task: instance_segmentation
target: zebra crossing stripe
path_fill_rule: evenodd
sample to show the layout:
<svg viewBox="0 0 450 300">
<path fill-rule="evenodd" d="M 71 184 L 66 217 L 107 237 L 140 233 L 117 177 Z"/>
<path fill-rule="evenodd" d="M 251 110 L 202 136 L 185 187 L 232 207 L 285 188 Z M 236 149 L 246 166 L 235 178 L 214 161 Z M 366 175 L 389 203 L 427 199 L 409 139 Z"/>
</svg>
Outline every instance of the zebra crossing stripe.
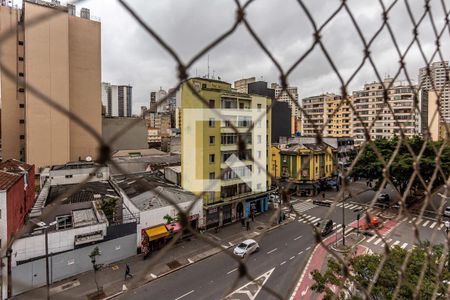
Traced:
<svg viewBox="0 0 450 300">
<path fill-rule="evenodd" d="M 441 230 L 444 225 L 445 224 L 441 224 L 438 229 L 439 230 Z"/>
<path fill-rule="evenodd" d="M 400 240 L 399 242 L 398 240 L 392 244 L 392 247 L 397 245 L 400 244 Z"/>
<path fill-rule="evenodd" d="M 368 239 L 367 242 L 369 243 L 377 237 L 378 236 L 374 235 Z"/>
<path fill-rule="evenodd" d="M 404 243 L 401 247 L 403 249 L 405 249 L 407 247 L 408 243 Z"/>
<path fill-rule="evenodd" d="M 309 216 L 305 218 L 307 219 L 305 220 L 309 221 L 317 217 L 312 216 Z"/>
<path fill-rule="evenodd" d="M 374 242 L 374 245 L 376 245 L 382 241 L 382 239 L 380 238 Z"/>
<path fill-rule="evenodd" d="M 430 226 L 431 229 L 433 229 L 437 223 L 438 222 L 433 222 Z"/>
<path fill-rule="evenodd" d="M 315 223 L 321 219 L 320 217 L 315 218 L 317 219 L 311 220 L 311 223 Z"/>
<path fill-rule="evenodd" d="M 410 223 L 410 224 L 416 220 L 416 217 L 412 218 L 408 223 Z"/>
<path fill-rule="evenodd" d="M 428 220 L 426 221 L 421 225 L 424 227 L 431 221 Z"/>
<path fill-rule="evenodd" d="M 408 220 L 408 217 L 406 217 L 402 220 L 400 221 L 403 222 L 404 222 Z"/>
<path fill-rule="evenodd" d="M 387 241 L 383 244 L 380 244 L 381 248 L 382 247 L 385 245 L 389 245 L 389 244 L 392 240 L 393 239 L 390 239 L 386 240 Z"/>
</svg>

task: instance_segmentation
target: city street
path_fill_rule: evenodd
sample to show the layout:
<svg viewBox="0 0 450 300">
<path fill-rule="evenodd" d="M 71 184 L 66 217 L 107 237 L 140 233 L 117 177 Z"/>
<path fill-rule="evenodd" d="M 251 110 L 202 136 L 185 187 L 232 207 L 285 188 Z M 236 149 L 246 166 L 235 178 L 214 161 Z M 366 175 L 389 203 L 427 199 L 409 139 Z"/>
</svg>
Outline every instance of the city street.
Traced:
<svg viewBox="0 0 450 300">
<path fill-rule="evenodd" d="M 288 298 L 298 279 L 309 257 L 311 251 L 315 245 L 315 239 L 311 225 L 321 221 L 330 208 L 313 205 L 310 201 L 294 203 L 294 209 L 298 209 L 303 216 L 295 221 L 267 233 L 261 241 L 257 239 L 260 245 L 260 251 L 250 256 L 246 265 L 251 276 L 255 278 L 262 276 L 260 282 L 280 295 L 284 298 Z M 234 287 L 233 284 L 238 277 L 237 263 L 225 253 L 220 253 L 183 269 L 153 281 L 139 288 L 127 292 L 120 298 L 145 299 L 218 299 L 232 293 L 238 299 L 255 299 L 247 296 L 249 292 L 258 299 L 268 299 L 275 298 L 268 291 L 255 289 L 255 285 L 247 285 L 250 281 L 246 278 L 241 278 Z M 334 227 L 336 231 L 341 227 L 342 217 L 342 208 L 337 208 L 331 212 L 329 217 L 336 223 Z M 353 210 L 345 208 L 346 225 L 355 220 L 356 214 Z"/>
</svg>

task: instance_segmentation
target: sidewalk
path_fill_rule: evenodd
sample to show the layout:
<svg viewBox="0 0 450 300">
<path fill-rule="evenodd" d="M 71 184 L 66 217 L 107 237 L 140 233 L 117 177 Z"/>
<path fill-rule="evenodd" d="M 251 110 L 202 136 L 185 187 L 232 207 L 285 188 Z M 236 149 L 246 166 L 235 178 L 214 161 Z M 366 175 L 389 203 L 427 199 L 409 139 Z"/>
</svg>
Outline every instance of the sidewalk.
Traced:
<svg viewBox="0 0 450 300">
<path fill-rule="evenodd" d="M 291 221 L 289 218 L 280 225 L 272 226 L 269 222 L 274 210 L 256 216 L 254 222 L 251 222 L 251 227 L 249 231 L 242 227 L 240 222 L 235 223 L 224 227 L 217 233 L 213 230 L 207 231 L 203 235 L 220 244 L 223 247 L 214 247 L 196 237 L 192 237 L 190 241 L 183 241 L 176 244 L 159 259 L 157 264 L 152 265 L 152 255 L 143 261 L 143 255 L 137 255 L 111 265 L 106 266 L 97 273 L 97 279 L 99 286 L 103 287 L 103 291 L 107 297 L 121 292 L 124 284 L 129 288 L 140 286 L 150 281 L 163 276 L 232 247 L 243 240 L 249 238 L 254 238 L 262 233 L 276 228 Z M 96 291 L 94 272 L 90 272 L 82 273 L 51 285 L 50 289 L 51 299 L 69 299 L 86 297 Z M 46 286 L 32 290 L 14 297 L 14 299 L 46 299 Z M 126 263 L 130 266 L 130 270 L 134 277 L 125 281 L 124 279 Z M 158 251 L 153 255 L 158 255 Z"/>
</svg>

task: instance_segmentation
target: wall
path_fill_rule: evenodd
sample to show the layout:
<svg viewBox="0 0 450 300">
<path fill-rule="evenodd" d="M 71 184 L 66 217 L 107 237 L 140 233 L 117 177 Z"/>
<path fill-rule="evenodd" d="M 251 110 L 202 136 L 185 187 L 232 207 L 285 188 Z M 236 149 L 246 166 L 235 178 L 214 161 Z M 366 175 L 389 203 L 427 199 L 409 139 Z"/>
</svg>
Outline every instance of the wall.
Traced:
<svg viewBox="0 0 450 300">
<path fill-rule="evenodd" d="M 119 238 L 81 248 L 50 256 L 49 260 L 50 276 L 51 283 L 53 283 L 80 273 L 92 270 L 92 264 L 89 255 L 96 246 L 100 249 L 101 255 L 96 258 L 97 264 L 109 264 L 127 258 L 136 254 L 136 249 L 135 244 L 136 238 L 136 234 L 131 234 Z M 37 260 L 31 261 L 14 267 L 12 270 L 13 296 L 19 294 L 31 289 L 44 286 L 46 282 L 46 276 L 45 257 Z"/>
<path fill-rule="evenodd" d="M 112 151 L 120 150 L 124 150 L 143 149 L 148 148 L 147 139 L 147 131 L 144 119 L 137 120 L 137 118 L 103 118 L 102 123 L 102 134 L 103 138 L 107 141 L 124 128 L 127 128 L 131 124 L 137 121 L 137 123 L 132 127 L 127 129 L 121 137 L 114 142 L 111 146 Z"/>
<path fill-rule="evenodd" d="M 68 15 L 64 12 L 58 12 L 44 22 L 37 23 L 32 26 L 25 26 L 25 61 L 27 86 L 31 85 L 58 104 L 61 108 L 69 110 L 69 59 L 68 36 Z M 26 159 L 28 163 L 35 164 L 37 168 L 48 165 L 61 164 L 67 162 L 70 157 L 70 141 L 69 118 L 44 102 L 27 88 L 26 93 Z M 31 20 L 48 13 L 52 9 L 35 4 L 25 2 L 24 10 L 25 24 Z"/>
<path fill-rule="evenodd" d="M 1 132 L 2 157 L 4 161 L 11 158 L 19 159 L 20 143 L 20 127 L 19 120 L 23 114 L 23 108 L 19 108 L 17 97 L 17 83 L 16 78 L 10 78 L 0 71 L 0 91 L 1 113 L 1 128 L 6 129 Z M 0 6 L 0 34 L 3 36 L 6 32 L 13 31 L 12 35 L 6 36 L 0 44 L 0 59 L 4 68 L 12 72 L 14 76 L 17 76 L 17 49 L 18 45 L 17 36 L 17 25 L 18 11 L 9 7 L 4 6 Z"/>
<path fill-rule="evenodd" d="M 76 115 L 92 127 L 100 137 L 102 128 L 101 119 L 102 108 L 101 99 L 101 23 L 73 16 L 69 16 L 69 51 L 70 111 Z M 72 120 L 70 122 L 70 160 L 74 161 L 89 156 L 96 158 L 99 144 L 96 138 Z"/>
<path fill-rule="evenodd" d="M 65 230 L 55 231 L 49 231 L 48 238 L 49 252 L 60 252 L 74 249 L 75 236 L 96 231 L 102 230 L 105 237 L 106 233 L 107 223 L 104 223 L 99 224 Z M 40 234 L 38 235 L 28 236 L 15 240 L 12 246 L 12 265 L 15 266 L 18 261 L 22 261 L 45 255 L 45 234 Z"/>
<path fill-rule="evenodd" d="M 91 168 L 77 169 L 55 170 L 51 170 L 49 174 L 51 181 L 51 186 L 61 185 L 68 184 L 76 184 L 80 183 L 88 177 L 90 173 L 94 173 L 97 167 Z M 109 167 L 101 167 L 89 181 L 89 182 L 109 180 Z M 72 178 L 66 178 L 65 175 L 72 175 Z M 101 175 L 101 177 L 97 177 Z"/>
</svg>

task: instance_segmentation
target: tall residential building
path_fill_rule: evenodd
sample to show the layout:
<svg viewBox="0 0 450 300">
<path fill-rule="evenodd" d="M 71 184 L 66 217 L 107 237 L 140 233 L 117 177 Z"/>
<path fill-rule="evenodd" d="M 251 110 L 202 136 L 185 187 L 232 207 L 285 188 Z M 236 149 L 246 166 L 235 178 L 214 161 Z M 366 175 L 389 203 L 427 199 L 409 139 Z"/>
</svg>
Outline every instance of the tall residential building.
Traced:
<svg viewBox="0 0 450 300">
<path fill-rule="evenodd" d="M 102 82 L 102 100 L 103 106 L 105 106 L 106 116 L 111 117 L 132 117 L 132 86 L 128 85 L 113 85 L 110 83 Z"/>
<path fill-rule="evenodd" d="M 96 21 L 74 15 L 75 7 L 71 6 L 70 13 L 67 7 L 54 2 L 50 3 L 38 0 L 24 0 L 21 9 L 0 5 L 0 35 L 5 37 L 0 44 L 2 68 L 0 72 L 0 92 L 2 111 L 2 144 L 3 160 L 14 158 L 33 164 L 38 168 L 49 165 L 61 164 L 89 156 L 96 157 L 98 144 L 96 139 L 76 122 L 42 99 L 42 94 L 50 99 L 61 108 L 74 114 L 101 134 L 101 23 Z M 51 14 L 53 17 L 40 18 Z M 41 18 L 39 22 L 32 21 Z"/>
<path fill-rule="evenodd" d="M 181 104 L 181 140 L 182 184 L 183 188 L 197 194 L 205 193 L 203 198 L 206 220 L 206 227 L 210 228 L 247 217 L 253 213 L 268 210 L 268 191 L 271 184 L 270 177 L 266 175 L 266 171 L 270 165 L 271 159 L 270 147 L 271 143 L 271 111 L 266 107 L 271 104 L 271 99 L 264 96 L 243 94 L 233 91 L 229 83 L 211 79 L 193 78 L 188 81 L 194 86 L 197 92 L 210 102 L 206 105 L 195 96 L 185 83 L 181 86 L 177 96 Z M 220 119 L 211 108 L 219 110 L 224 119 Z M 254 128 L 249 131 L 250 127 L 255 121 Z M 231 125 L 235 126 L 238 132 L 235 132 Z M 241 141 L 243 146 L 237 146 Z"/>
<path fill-rule="evenodd" d="M 275 98 L 279 101 L 287 102 L 291 110 L 291 134 L 293 135 L 301 130 L 301 116 L 300 111 L 298 107 L 299 106 L 298 95 L 298 87 L 287 87 L 288 93 L 282 89 L 280 85 L 276 83 L 272 83 L 271 88 L 275 90 Z M 291 94 L 292 98 L 288 95 Z"/>
<path fill-rule="evenodd" d="M 169 99 L 165 99 L 163 102 L 163 99 L 167 96 L 167 92 L 160 87 L 160 90 L 156 92 L 156 98 L 157 108 L 157 112 L 165 112 L 169 111 Z"/>
<path fill-rule="evenodd" d="M 282 101 L 278 101 L 273 104 L 271 109 L 272 123 L 271 133 L 272 139 L 272 143 L 278 143 L 280 140 L 280 138 L 287 138 L 291 136 L 291 122 L 286 122 L 286 116 L 291 116 L 291 109 L 287 103 Z M 253 94 L 265 96 L 270 98 L 275 102 L 275 91 L 267 86 L 267 82 L 263 81 L 256 81 L 248 84 L 248 93 Z"/>
<path fill-rule="evenodd" d="M 248 85 L 251 83 L 257 82 L 255 77 L 249 77 L 251 78 L 246 78 L 238 80 L 234 82 L 234 88 L 237 92 L 244 93 L 248 93 Z"/>
<path fill-rule="evenodd" d="M 450 100 L 449 83 L 446 78 L 449 76 L 450 72 L 447 60 L 442 62 L 433 62 L 429 68 L 430 70 L 430 75 L 427 74 L 427 68 L 425 67 L 419 69 L 418 82 L 418 88 L 426 92 L 433 90 L 435 90 L 438 96 L 440 94 L 440 107 L 442 114 L 443 122 L 450 123 Z"/>
<path fill-rule="evenodd" d="M 355 110 L 353 118 L 352 134 L 357 145 L 365 141 L 364 127 L 369 131 L 370 139 L 385 138 L 389 138 L 395 135 L 400 136 L 400 126 L 406 136 L 410 137 L 419 133 L 419 117 L 415 109 L 414 102 L 415 100 L 416 86 L 411 86 L 407 84 L 395 83 L 388 89 L 387 99 L 393 110 L 394 114 L 392 114 L 388 107 L 384 102 L 384 96 L 383 85 L 385 89 L 392 83 L 392 79 L 388 78 L 381 83 L 376 82 L 365 84 L 363 90 L 353 92 L 353 103 Z"/>
<path fill-rule="evenodd" d="M 351 121 L 352 121 L 349 103 L 340 96 L 331 93 L 327 93 L 302 99 L 302 107 L 304 111 L 302 118 L 302 134 L 305 136 L 314 136 L 317 134 L 316 129 L 322 136 L 337 137 L 347 137 L 351 135 Z"/>
</svg>

